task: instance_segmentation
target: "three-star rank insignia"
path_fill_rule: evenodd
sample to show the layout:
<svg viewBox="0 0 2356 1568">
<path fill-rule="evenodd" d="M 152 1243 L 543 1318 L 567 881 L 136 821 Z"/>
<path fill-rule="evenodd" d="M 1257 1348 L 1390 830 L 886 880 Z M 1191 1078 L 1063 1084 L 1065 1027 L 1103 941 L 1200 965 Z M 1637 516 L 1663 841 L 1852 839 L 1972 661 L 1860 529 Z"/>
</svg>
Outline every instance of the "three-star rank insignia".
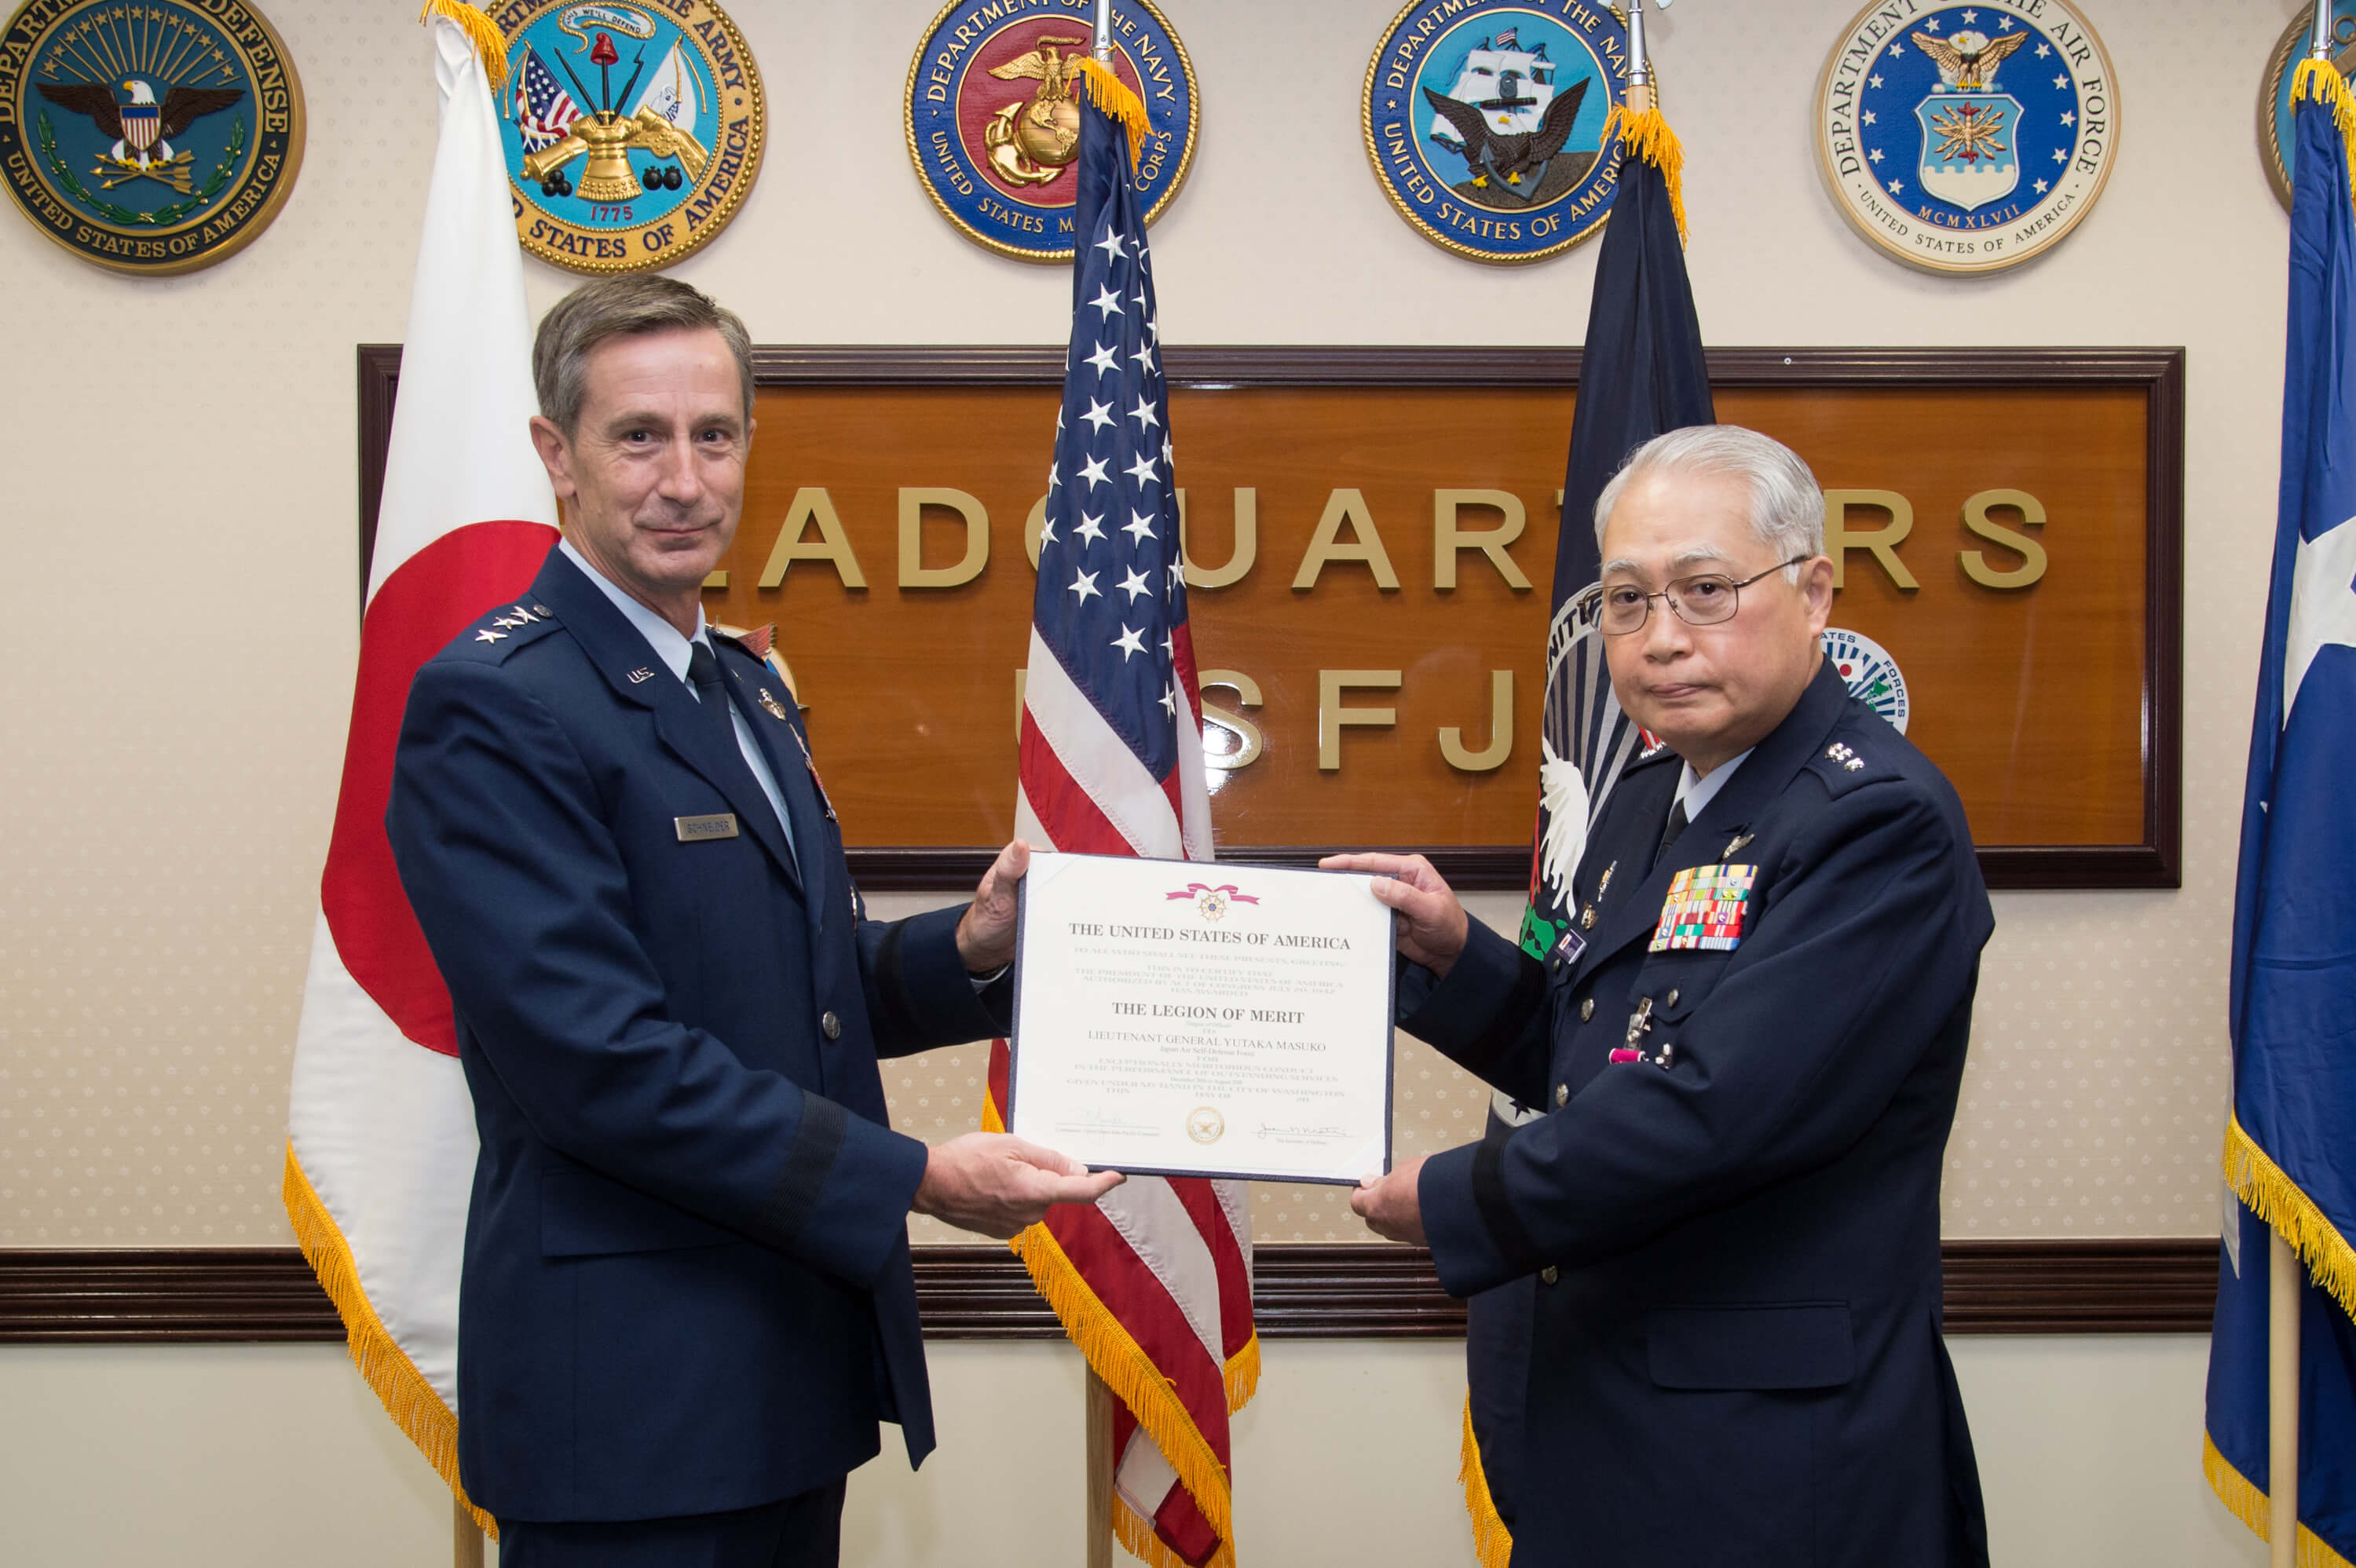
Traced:
<svg viewBox="0 0 2356 1568">
<path fill-rule="evenodd" d="M 294 67 L 279 35 L 252 5 L 162 0 L 26 0 L 0 34 L 0 169 L 14 202 L 50 240 L 103 267 L 140 275 L 177 274 L 219 262 L 257 237 L 276 216 L 295 181 L 305 148 L 304 99 Z"/>
<path fill-rule="evenodd" d="M 644 6 L 623 0 L 512 0 L 492 13 L 507 39 L 509 84 L 500 129 L 521 245 L 532 255 L 579 272 L 612 273 L 669 266 L 713 238 L 733 219 L 758 175 L 766 142 L 766 101 L 761 78 L 746 43 L 732 19 L 710 0 L 669 0 Z"/>
</svg>

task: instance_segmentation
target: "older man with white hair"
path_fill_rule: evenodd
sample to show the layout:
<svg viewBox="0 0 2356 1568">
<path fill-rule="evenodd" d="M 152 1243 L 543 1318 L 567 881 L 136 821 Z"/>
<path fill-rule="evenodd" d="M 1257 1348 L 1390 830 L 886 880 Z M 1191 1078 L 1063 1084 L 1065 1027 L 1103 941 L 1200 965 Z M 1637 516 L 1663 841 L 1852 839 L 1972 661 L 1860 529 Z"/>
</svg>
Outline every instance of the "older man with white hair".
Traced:
<svg viewBox="0 0 2356 1568">
<path fill-rule="evenodd" d="M 1380 1235 L 1430 1246 L 1442 1285 L 1459 1296 L 1538 1275 L 1515 1563 L 1648 1568 L 1665 1563 L 1984 1565 L 1985 1529 L 1968 1428 L 1943 1339 L 1938 1190 L 1991 913 L 1959 800 L 1935 766 L 1847 690 L 1819 645 L 1835 592 L 1817 483 L 1795 453 L 1754 431 L 1711 425 L 1668 432 L 1636 451 L 1598 501 L 1606 656 L 1618 700 L 1660 743 L 1626 771 L 1592 827 L 1573 886 L 1579 917 L 1544 962 L 1477 923 L 1422 858 L 1354 854 L 1326 863 L 1396 876 L 1377 890 L 1400 913 L 1400 1025 L 1545 1115 L 1484 1141 L 1407 1163 L 1354 1194 L 1354 1207 Z"/>
</svg>

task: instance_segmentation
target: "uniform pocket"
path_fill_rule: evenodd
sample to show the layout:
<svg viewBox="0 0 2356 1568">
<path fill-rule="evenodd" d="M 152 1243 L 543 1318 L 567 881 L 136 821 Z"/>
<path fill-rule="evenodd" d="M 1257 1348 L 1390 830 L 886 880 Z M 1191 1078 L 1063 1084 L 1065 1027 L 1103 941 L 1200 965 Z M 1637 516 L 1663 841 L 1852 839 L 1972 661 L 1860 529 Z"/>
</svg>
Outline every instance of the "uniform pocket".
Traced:
<svg viewBox="0 0 2356 1568">
<path fill-rule="evenodd" d="M 1664 1389 L 1704 1391 L 1792 1391 L 1834 1388 L 1847 1383 L 1855 1372 L 1855 1356 L 1850 1313 L 1846 1302 L 1806 1303 L 1659 1308 L 1648 1316 L 1646 1326 L 1648 1370 L 1654 1384 Z"/>
<path fill-rule="evenodd" d="M 746 1239 L 659 1199 L 584 1169 L 562 1169 L 546 1172 L 541 1183 L 542 1256 L 590 1256 L 734 1244 Z"/>
</svg>

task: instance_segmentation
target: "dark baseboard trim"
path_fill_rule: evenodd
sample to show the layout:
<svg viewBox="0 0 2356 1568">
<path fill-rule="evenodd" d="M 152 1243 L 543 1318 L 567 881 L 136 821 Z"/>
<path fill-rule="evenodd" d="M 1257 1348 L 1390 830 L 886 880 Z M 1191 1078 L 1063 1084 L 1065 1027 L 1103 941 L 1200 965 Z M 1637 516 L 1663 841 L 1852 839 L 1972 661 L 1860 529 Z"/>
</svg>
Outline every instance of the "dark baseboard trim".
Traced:
<svg viewBox="0 0 2356 1568">
<path fill-rule="evenodd" d="M 0 1343 L 339 1342 L 344 1328 L 296 1251 L 288 1249 L 0 1250 Z M 1948 1242 L 1944 1246 L 1946 1328 L 1959 1334 L 2207 1333 L 2217 1287 L 2218 1244 L 2209 1238 L 2139 1240 Z M 1255 1310 L 1260 1334 L 1267 1339 L 1450 1339 L 1464 1334 L 1465 1305 L 1441 1292 L 1423 1250 L 1373 1244 L 1265 1244 L 1256 1251 Z M 940 1339 L 1061 1339 L 1057 1324 L 1012 1253 L 986 1246 L 917 1248 L 915 1260 L 926 1337 Z"/>
</svg>

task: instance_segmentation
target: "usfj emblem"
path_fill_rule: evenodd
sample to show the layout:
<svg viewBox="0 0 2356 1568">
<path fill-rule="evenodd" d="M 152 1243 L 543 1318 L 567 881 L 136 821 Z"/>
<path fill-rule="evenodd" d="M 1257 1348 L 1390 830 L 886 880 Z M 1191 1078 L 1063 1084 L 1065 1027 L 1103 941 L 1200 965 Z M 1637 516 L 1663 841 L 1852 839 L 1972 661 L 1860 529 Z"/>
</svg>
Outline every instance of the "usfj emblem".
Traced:
<svg viewBox="0 0 2356 1568">
<path fill-rule="evenodd" d="M 2303 9 L 2275 46 L 2261 80 L 2257 107 L 2257 132 L 2262 159 L 2270 183 L 2286 210 L 2291 206 L 2293 193 L 2291 162 L 2295 133 L 2291 98 L 2293 66 L 2307 54 L 2314 12 L 2311 5 Z M 2336 65 L 2344 76 L 2356 69 L 2356 0 L 2328 0 L 2333 6 L 2331 42 Z"/>
<path fill-rule="evenodd" d="M 766 100 L 755 59 L 732 19 L 710 0 L 668 0 L 644 6 L 616 0 L 514 0 L 491 14 L 508 40 L 509 91 L 501 130 L 520 243 L 534 256 L 581 272 L 611 273 L 669 266 L 712 240 L 733 219 L 758 174 L 766 141 Z"/>
<path fill-rule="evenodd" d="M 2116 158 L 2119 133 L 2119 93 L 2111 64 L 2090 24 L 2067 0 L 1987 0 L 1945 7 L 1877 0 L 1853 19 L 1828 60 L 1818 85 L 1815 130 L 1821 172 L 1837 206 L 1852 226 L 1886 252 L 1914 266 L 1949 273 L 1986 273 L 2016 265 L 2058 243 L 2091 212 Z"/>
<path fill-rule="evenodd" d="M 1545 11 L 1503 0 L 1411 0 L 1387 28 L 1368 66 L 1362 96 L 1362 132 L 1376 178 L 1399 214 L 1423 236 L 1456 254 L 1488 262 L 1522 263 L 1558 253 L 1600 232 L 1609 215 L 1619 173 L 1619 152 L 1603 153 L 1602 130 L 1612 110 L 1622 102 L 1628 61 L 1626 27 L 1610 5 L 1571 0 Z"/>
<path fill-rule="evenodd" d="M 1860 634 L 1838 628 L 1826 628 L 1820 642 L 1853 696 L 1861 701 L 1901 733 L 1904 733 L 1912 712 L 1906 682 L 1896 662 L 1881 645 Z"/>
<path fill-rule="evenodd" d="M 1093 48 L 1090 8 L 1070 0 L 1053 14 L 989 0 L 952 0 L 932 20 L 911 62 L 904 96 L 904 130 L 916 175 L 936 205 L 966 237 L 1001 255 L 1039 262 L 1066 262 L 1073 257 L 1080 113 L 1078 65 Z M 1199 129 L 1198 89 L 1186 50 L 1151 0 L 1114 0 L 1108 25 L 1115 42 L 1109 68 L 1145 104 L 1152 130 L 1138 151 L 1137 189 L 1149 225 L 1167 208 L 1189 172 Z"/>
<path fill-rule="evenodd" d="M 0 162 L 12 199 L 49 240 L 102 266 L 143 275 L 182 272 L 218 262 L 251 241 L 271 223 L 294 184 L 305 145 L 304 101 L 294 67 L 275 30 L 252 5 L 145 0 L 136 6 L 100 0 L 27 0 L 0 35 Z"/>
</svg>

